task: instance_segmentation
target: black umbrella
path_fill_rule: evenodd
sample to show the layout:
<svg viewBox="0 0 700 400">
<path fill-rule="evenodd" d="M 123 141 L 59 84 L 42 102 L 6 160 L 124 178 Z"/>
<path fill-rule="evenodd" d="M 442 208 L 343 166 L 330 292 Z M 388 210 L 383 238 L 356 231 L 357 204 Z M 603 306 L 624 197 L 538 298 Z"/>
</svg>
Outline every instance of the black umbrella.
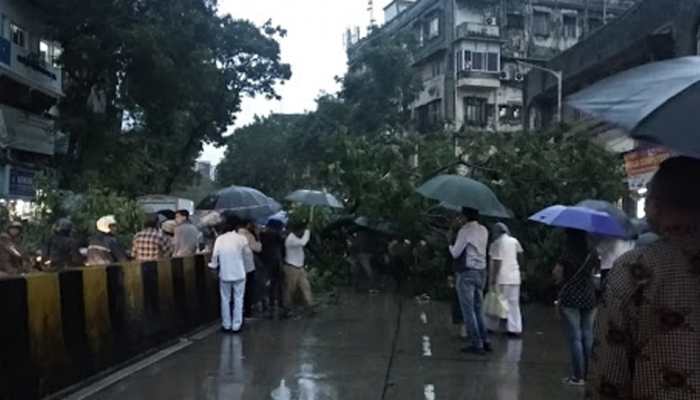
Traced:
<svg viewBox="0 0 700 400">
<path fill-rule="evenodd" d="M 196 207 L 200 210 L 210 210 L 225 211 L 228 213 L 232 213 L 241 218 L 255 220 L 264 219 L 276 213 L 281 210 L 281 205 L 273 199 L 254 188 L 238 186 L 231 186 L 208 196 Z"/>
<path fill-rule="evenodd" d="M 616 220 L 624 230 L 626 238 L 632 238 L 637 236 L 639 232 L 630 219 L 620 208 L 609 202 L 601 200 L 593 200 L 590 199 L 579 202 L 576 206 L 604 212 L 608 214 Z"/>
<path fill-rule="evenodd" d="M 566 103 L 570 106 L 602 120 L 623 128 L 634 138 L 662 145 L 682 153 L 693 155 L 700 155 L 700 135 L 695 127 L 700 126 L 700 114 L 697 107 L 700 102 L 700 56 L 691 56 L 646 64 L 609 77 L 568 97 Z"/>
</svg>

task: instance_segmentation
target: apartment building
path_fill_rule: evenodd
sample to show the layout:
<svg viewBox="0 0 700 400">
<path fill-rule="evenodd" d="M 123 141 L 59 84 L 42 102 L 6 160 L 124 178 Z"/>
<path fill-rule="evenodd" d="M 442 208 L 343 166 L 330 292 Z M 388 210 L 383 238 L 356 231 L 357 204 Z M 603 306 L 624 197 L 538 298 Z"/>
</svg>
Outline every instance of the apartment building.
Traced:
<svg viewBox="0 0 700 400">
<path fill-rule="evenodd" d="M 465 129 L 489 131 L 518 131 L 523 129 L 523 82 L 531 64 L 542 64 L 625 12 L 636 0 L 395 0 L 385 8 L 385 20 L 382 26 L 372 30 L 371 34 L 350 46 L 348 53 L 351 65 L 355 52 L 378 35 L 394 35 L 398 32 L 413 32 L 420 47 L 414 56 L 413 65 L 421 74 L 424 88 L 413 105 L 414 115 L 419 129 L 425 131 L 444 127 L 457 131 Z"/>
<path fill-rule="evenodd" d="M 61 47 L 51 40 L 43 23 L 45 16 L 32 0 L 1 0 L 0 5 L 0 199 L 31 199 L 34 195 L 34 178 L 37 172 L 49 166 L 57 148 L 57 139 L 52 118 L 57 112 L 56 104 L 63 94 L 63 80 L 62 73 L 57 61 L 61 54 Z"/>
</svg>

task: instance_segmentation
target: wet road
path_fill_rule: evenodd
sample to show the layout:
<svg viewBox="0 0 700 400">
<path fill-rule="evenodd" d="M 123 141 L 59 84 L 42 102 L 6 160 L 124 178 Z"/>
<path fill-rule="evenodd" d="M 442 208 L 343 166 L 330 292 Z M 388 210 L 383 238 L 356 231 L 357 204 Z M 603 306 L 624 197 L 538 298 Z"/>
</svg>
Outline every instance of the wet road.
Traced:
<svg viewBox="0 0 700 400">
<path fill-rule="evenodd" d="M 526 310 L 526 334 L 522 340 L 495 339 L 496 353 L 485 357 L 463 355 L 458 351 L 463 345 L 450 324 L 449 306 L 442 303 L 421 303 L 386 293 L 374 296 L 356 294 L 346 291 L 339 296 L 337 305 L 324 307 L 317 316 L 308 319 L 281 321 L 258 320 L 250 324 L 241 336 L 224 335 L 212 329 L 185 342 L 184 348 L 86 398 L 93 399 L 263 399 L 286 400 L 365 399 L 410 399 L 433 400 L 438 399 L 527 400 L 579 398 L 581 390 L 563 387 L 560 379 L 566 375 L 566 359 L 564 343 L 552 309 L 533 307 Z"/>
</svg>

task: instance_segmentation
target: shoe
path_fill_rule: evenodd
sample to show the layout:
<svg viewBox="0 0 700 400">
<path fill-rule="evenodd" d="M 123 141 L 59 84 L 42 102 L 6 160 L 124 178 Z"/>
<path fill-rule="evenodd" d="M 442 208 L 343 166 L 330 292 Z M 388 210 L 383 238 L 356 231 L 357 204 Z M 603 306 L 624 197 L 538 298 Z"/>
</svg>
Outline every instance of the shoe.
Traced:
<svg viewBox="0 0 700 400">
<path fill-rule="evenodd" d="M 232 330 L 229 328 L 221 327 L 220 330 L 222 333 L 227 334 L 231 333 Z"/>
<path fill-rule="evenodd" d="M 486 351 L 484 349 L 475 347 L 474 346 L 470 346 L 461 350 L 461 352 L 466 354 L 485 355 L 486 353 Z"/>
<path fill-rule="evenodd" d="M 522 339 L 522 335 L 521 333 L 507 332 L 506 335 L 508 338 L 515 339 Z"/>
<path fill-rule="evenodd" d="M 492 343 L 484 343 L 484 351 L 489 353 L 493 352 L 493 348 L 491 344 Z"/>
<path fill-rule="evenodd" d="M 239 329 L 235 330 L 233 329 L 229 331 L 233 334 L 240 334 L 242 331 L 243 329 L 242 325 Z"/>
<path fill-rule="evenodd" d="M 564 378 L 562 382 L 567 385 L 572 386 L 581 387 L 585 386 L 585 381 L 582 379 L 576 379 L 572 377 L 566 377 L 568 378 Z"/>
</svg>

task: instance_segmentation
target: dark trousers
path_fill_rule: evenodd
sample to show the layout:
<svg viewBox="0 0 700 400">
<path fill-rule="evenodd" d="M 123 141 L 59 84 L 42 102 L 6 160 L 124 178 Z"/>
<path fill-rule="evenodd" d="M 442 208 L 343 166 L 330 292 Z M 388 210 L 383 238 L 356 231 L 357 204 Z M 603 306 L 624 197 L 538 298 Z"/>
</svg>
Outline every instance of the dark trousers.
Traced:
<svg viewBox="0 0 700 400">
<path fill-rule="evenodd" d="M 256 295 L 257 297 L 256 288 L 256 277 L 255 271 L 247 273 L 246 278 L 245 290 L 244 301 L 244 317 L 251 317 L 253 312 L 253 306 L 256 302 Z"/>
</svg>

